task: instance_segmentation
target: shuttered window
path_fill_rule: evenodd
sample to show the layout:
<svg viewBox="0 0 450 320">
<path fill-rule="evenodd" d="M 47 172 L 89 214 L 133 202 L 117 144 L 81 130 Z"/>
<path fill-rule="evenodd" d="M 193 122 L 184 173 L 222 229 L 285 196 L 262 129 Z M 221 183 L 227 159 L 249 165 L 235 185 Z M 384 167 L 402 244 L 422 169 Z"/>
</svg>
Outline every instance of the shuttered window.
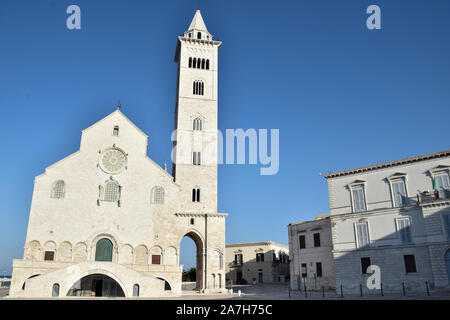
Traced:
<svg viewBox="0 0 450 320">
<path fill-rule="evenodd" d="M 447 173 L 439 173 L 441 174 L 436 174 L 435 176 L 437 188 L 450 189 L 450 185 L 449 176 Z"/>
<path fill-rule="evenodd" d="M 360 187 L 356 187 L 352 189 L 353 202 L 354 208 L 354 212 L 361 212 L 366 211 L 366 204 L 364 192 L 364 188 L 362 186 Z"/>
<path fill-rule="evenodd" d="M 394 205 L 395 207 L 399 207 L 403 206 L 407 204 L 407 197 L 405 183 L 403 180 L 399 180 L 401 181 L 396 181 L 392 182 L 393 193 L 394 199 Z"/>
<path fill-rule="evenodd" d="M 152 255 L 152 264 L 161 264 L 161 255 Z"/>
<path fill-rule="evenodd" d="M 368 246 L 370 243 L 369 233 L 368 228 L 368 224 L 366 223 L 357 223 L 356 226 L 357 236 L 358 246 L 359 248 Z"/>
<path fill-rule="evenodd" d="M 408 243 L 412 242 L 411 227 L 409 218 L 401 218 L 397 219 L 397 227 L 400 235 L 400 239 L 402 243 Z"/>
<path fill-rule="evenodd" d="M 242 262 L 243 258 L 242 254 L 235 254 L 235 264 L 238 265 L 242 265 Z"/>
<path fill-rule="evenodd" d="M 54 259 L 54 251 L 45 251 L 44 256 L 44 260 L 47 261 L 53 261 Z"/>
</svg>

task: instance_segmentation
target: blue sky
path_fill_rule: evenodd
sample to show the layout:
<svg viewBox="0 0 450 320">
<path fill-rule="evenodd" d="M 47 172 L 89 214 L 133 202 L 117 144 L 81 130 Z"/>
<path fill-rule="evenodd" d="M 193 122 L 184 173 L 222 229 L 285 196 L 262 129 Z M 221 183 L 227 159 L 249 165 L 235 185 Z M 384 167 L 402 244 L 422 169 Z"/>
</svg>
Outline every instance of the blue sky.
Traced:
<svg viewBox="0 0 450 320">
<path fill-rule="evenodd" d="M 220 165 L 219 170 L 219 211 L 228 213 L 226 239 L 227 243 L 270 240 L 286 244 L 288 222 L 306 220 L 329 210 L 327 183 L 318 173 L 338 170 L 448 149 L 448 124 L 450 113 L 450 26 L 448 22 L 450 2 L 445 0 L 398 0 L 394 1 L 334 0 L 271 1 L 203 0 L 200 5 L 205 22 L 211 34 L 222 41 L 219 64 L 219 128 L 274 128 L 280 130 L 280 172 L 273 176 L 260 176 L 258 165 Z M 176 65 L 173 61 L 177 36 L 188 28 L 196 8 L 196 0 L 142 1 L 63 0 L 45 1 L 1 0 L 0 5 L 0 98 L 2 138 L 0 197 L 0 274 L 10 273 L 12 258 L 22 258 L 34 178 L 49 165 L 78 150 L 82 130 L 99 120 L 114 110 L 118 100 L 122 102 L 124 114 L 149 136 L 149 156 L 161 165 L 170 158 L 175 98 Z M 369 31 L 366 27 L 366 8 L 372 4 L 380 5 L 382 14 L 382 30 Z M 66 9 L 72 3 L 81 7 L 82 29 L 70 31 L 66 27 Z M 193 264 L 192 244 L 183 242 L 185 265 Z"/>
</svg>

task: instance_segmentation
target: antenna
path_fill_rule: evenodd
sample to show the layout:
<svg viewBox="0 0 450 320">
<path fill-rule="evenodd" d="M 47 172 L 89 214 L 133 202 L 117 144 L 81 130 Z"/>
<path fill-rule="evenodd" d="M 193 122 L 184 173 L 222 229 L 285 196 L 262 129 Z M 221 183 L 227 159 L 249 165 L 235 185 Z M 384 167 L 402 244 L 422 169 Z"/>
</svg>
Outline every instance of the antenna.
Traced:
<svg viewBox="0 0 450 320">
<path fill-rule="evenodd" d="M 120 110 L 122 106 L 121 107 L 121 103 L 119 99 L 117 109 Z"/>
</svg>

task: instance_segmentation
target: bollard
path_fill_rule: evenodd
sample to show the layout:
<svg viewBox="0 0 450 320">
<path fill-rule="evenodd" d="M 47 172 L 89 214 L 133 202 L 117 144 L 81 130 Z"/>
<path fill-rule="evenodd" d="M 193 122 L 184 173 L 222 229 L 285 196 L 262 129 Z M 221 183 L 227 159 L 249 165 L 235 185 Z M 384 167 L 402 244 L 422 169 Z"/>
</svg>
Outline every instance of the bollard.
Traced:
<svg viewBox="0 0 450 320">
<path fill-rule="evenodd" d="M 238 295 L 240 298 L 241 294 L 241 290 L 238 290 Z"/>
<path fill-rule="evenodd" d="M 381 282 L 380 286 L 381 290 L 381 296 L 384 296 L 383 286 Z"/>
<path fill-rule="evenodd" d="M 305 298 L 307 298 L 307 290 L 306 283 L 304 287 Z"/>
<path fill-rule="evenodd" d="M 325 289 L 323 285 L 322 288 L 322 298 L 325 298 Z"/>
<path fill-rule="evenodd" d="M 288 289 L 289 299 L 291 298 L 291 289 L 289 284 L 289 291 Z"/>
<path fill-rule="evenodd" d="M 341 298 L 344 297 L 343 294 L 343 288 L 341 283 L 340 288 Z"/>
<path fill-rule="evenodd" d="M 402 282 L 402 288 L 403 296 L 405 296 L 406 295 L 404 282 Z"/>
<path fill-rule="evenodd" d="M 362 284 L 360 284 L 360 296 L 363 297 Z"/>
<path fill-rule="evenodd" d="M 427 296 L 431 296 L 430 295 L 429 289 L 428 282 L 425 283 L 426 285 Z"/>
</svg>

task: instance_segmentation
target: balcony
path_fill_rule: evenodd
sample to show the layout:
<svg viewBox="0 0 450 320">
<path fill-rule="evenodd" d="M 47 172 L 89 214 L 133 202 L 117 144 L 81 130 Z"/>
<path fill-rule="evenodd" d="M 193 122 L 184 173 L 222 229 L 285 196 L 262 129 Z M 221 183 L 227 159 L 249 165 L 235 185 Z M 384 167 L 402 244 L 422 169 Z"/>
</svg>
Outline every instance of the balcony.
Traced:
<svg viewBox="0 0 450 320">
<path fill-rule="evenodd" d="M 450 199 L 450 190 L 442 189 L 443 188 L 432 191 L 424 191 L 417 195 L 417 200 L 418 200 L 420 204 L 429 203 L 441 200 L 446 200 Z"/>
</svg>

